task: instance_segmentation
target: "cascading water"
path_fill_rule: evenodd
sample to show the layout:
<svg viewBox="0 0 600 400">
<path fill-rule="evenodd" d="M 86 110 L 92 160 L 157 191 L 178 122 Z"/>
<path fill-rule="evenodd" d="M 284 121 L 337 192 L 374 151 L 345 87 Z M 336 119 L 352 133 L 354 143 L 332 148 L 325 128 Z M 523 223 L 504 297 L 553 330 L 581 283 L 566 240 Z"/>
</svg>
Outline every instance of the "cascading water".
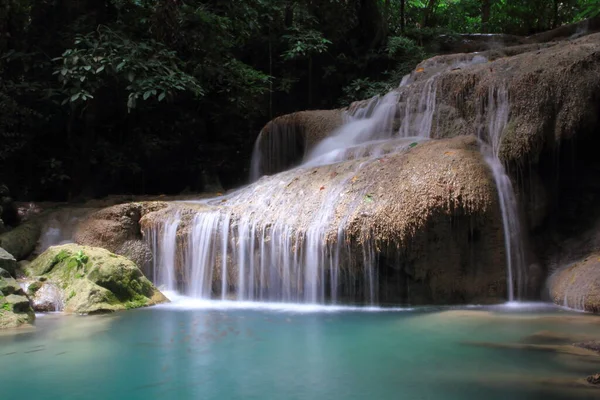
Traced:
<svg viewBox="0 0 600 400">
<path fill-rule="evenodd" d="M 348 220 L 360 202 L 369 196 L 366 188 L 348 201 L 344 190 L 361 168 L 379 161 L 385 154 L 405 151 L 420 142 L 430 138 L 435 127 L 438 84 L 441 72 L 485 61 L 481 55 L 449 65 L 434 63 L 428 66 L 433 71 L 426 75 L 416 72 L 404 78 L 400 87 L 384 96 L 360 103 L 346 112 L 344 125 L 305 154 L 302 165 L 293 170 L 280 173 L 278 186 L 260 179 L 249 187 L 224 197 L 203 202 L 210 208 L 198 211 L 186 225 L 179 214 L 153 228 L 147 235 L 155 252 L 154 281 L 170 290 L 177 289 L 188 295 L 205 298 L 235 299 L 239 301 L 273 301 L 335 304 L 343 300 L 373 304 L 378 298 L 379 254 L 367 231 L 361 231 L 362 238 L 351 250 L 345 229 Z M 507 93 L 501 89 L 490 92 L 489 101 L 481 116 L 483 128 L 479 132 L 483 153 L 496 181 L 502 210 L 507 257 L 509 301 L 514 299 L 513 279 L 516 273 L 517 288 L 521 288 L 523 257 L 516 201 L 511 183 L 498 157 L 501 137 L 508 120 L 509 106 Z M 320 201 L 308 210 L 302 207 L 303 187 L 298 188 L 298 202 L 285 203 L 285 189 L 294 183 L 297 170 L 335 164 L 352 159 L 361 159 L 360 163 L 349 163 L 341 173 L 333 171 L 329 187 L 317 187 Z M 256 179 L 266 165 L 274 171 L 292 162 L 285 155 L 297 156 L 295 133 L 285 131 L 279 139 L 271 131 L 271 145 L 265 141 L 263 130 L 257 143 L 252 168 Z M 210 205 L 227 203 L 228 207 L 213 209 Z M 265 146 L 270 150 L 265 154 L 259 150 Z M 236 213 L 237 207 L 242 207 L 242 213 Z"/>
<path fill-rule="evenodd" d="M 508 301 L 519 299 L 524 295 L 524 278 L 525 256 L 521 231 L 521 227 L 518 210 L 518 204 L 510 177 L 507 174 L 503 164 L 499 157 L 502 135 L 508 123 L 510 114 L 510 107 L 508 91 L 506 87 L 495 88 L 491 87 L 488 94 L 485 112 L 480 116 L 480 125 L 479 136 L 482 141 L 482 153 L 493 174 L 497 188 L 503 221 L 506 257 Z"/>
<path fill-rule="evenodd" d="M 180 217 L 177 212 L 173 218 L 164 222 L 154 229 L 146 233 L 146 236 L 149 240 L 154 253 L 153 270 L 153 282 L 163 290 L 172 291 L 177 290 L 176 266 L 177 262 L 177 230 L 180 223 Z"/>
</svg>

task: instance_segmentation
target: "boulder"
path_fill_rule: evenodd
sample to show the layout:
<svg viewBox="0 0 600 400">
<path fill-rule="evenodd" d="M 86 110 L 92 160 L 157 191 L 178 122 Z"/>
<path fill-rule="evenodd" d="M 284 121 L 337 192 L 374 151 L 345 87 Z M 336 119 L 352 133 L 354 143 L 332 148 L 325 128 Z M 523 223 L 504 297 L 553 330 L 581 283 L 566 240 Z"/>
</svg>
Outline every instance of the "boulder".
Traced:
<svg viewBox="0 0 600 400">
<path fill-rule="evenodd" d="M 24 292 L 16 281 L 10 275 L 6 270 L 0 268 L 0 329 L 9 328 L 14 328 L 33 323 L 35 316 L 31 307 L 29 301 Z"/>
<path fill-rule="evenodd" d="M 128 258 L 136 264 L 145 272 L 151 267 L 153 258 L 151 250 L 143 239 L 139 221 L 147 213 L 167 206 L 164 202 L 147 202 L 145 203 L 129 203 L 112 206 L 93 213 L 78 223 L 73 234 L 73 238 L 75 242 L 82 245 L 103 248 L 109 251 Z"/>
<path fill-rule="evenodd" d="M 344 286 L 350 299 L 357 299 L 352 293 L 353 284 L 367 285 L 365 258 L 377 253 L 379 302 L 423 304 L 503 301 L 506 295 L 506 275 L 503 230 L 497 193 L 491 172 L 480 152 L 477 140 L 471 136 L 415 143 L 379 157 L 363 158 L 317 167 L 303 167 L 260 179 L 253 184 L 229 196 L 203 204 L 176 204 L 144 217 L 142 223 L 144 229 L 162 233 L 168 220 L 180 219 L 177 232 L 179 267 L 178 276 L 187 280 L 196 266 L 193 257 L 183 260 L 192 251 L 189 243 L 194 243 L 194 232 L 219 239 L 223 229 L 228 229 L 233 245 L 227 249 L 232 252 L 251 246 L 256 250 L 256 265 L 260 265 L 260 246 L 247 239 L 249 233 L 258 239 L 264 238 L 265 254 L 290 252 L 291 263 L 307 254 L 303 246 L 318 226 L 322 231 L 318 239 L 324 261 L 333 256 L 335 246 L 339 244 L 340 270 L 340 287 Z M 239 255 L 227 254 L 228 285 L 234 291 L 238 281 Z M 202 216 L 214 212 L 229 216 L 227 228 L 212 222 L 201 227 Z M 215 254 L 214 271 L 208 273 L 217 291 L 222 287 L 220 266 L 223 255 Z M 204 244 L 219 253 L 221 242 Z M 270 284 L 265 272 L 263 287 L 268 288 Z"/>
<path fill-rule="evenodd" d="M 600 312 L 600 253 L 594 253 L 586 258 L 568 266 L 560 269 L 553 273 L 548 280 L 548 285 L 551 298 L 556 304 L 575 309 L 593 312 Z"/>
<path fill-rule="evenodd" d="M 43 290 L 45 285 L 52 284 L 60 291 L 60 296 L 64 305 L 63 311 L 70 313 L 82 313 L 86 314 L 110 312 L 153 305 L 169 301 L 152 284 L 132 261 L 124 257 L 116 255 L 104 249 L 70 244 L 51 247 L 26 267 L 26 274 L 31 278 L 44 280 L 37 291 Z"/>
<path fill-rule="evenodd" d="M 269 175 L 285 170 L 301 161 L 306 152 L 342 125 L 343 121 L 343 111 L 337 110 L 323 110 L 303 111 L 285 115 L 272 120 L 262 129 L 256 142 L 253 157 L 251 175 L 254 180 L 265 174 Z"/>
<path fill-rule="evenodd" d="M 17 262 L 13 256 L 1 247 L 0 248 L 0 269 L 3 269 L 8 272 L 12 275 L 14 276 L 15 275 L 15 271 L 17 267 Z"/>
<path fill-rule="evenodd" d="M 4 248 L 9 253 L 18 261 L 25 259 L 34 251 L 41 234 L 41 230 L 42 222 L 41 218 L 34 218 L 25 222 L 13 229 L 5 233 L 0 235 L 0 247 Z"/>
</svg>

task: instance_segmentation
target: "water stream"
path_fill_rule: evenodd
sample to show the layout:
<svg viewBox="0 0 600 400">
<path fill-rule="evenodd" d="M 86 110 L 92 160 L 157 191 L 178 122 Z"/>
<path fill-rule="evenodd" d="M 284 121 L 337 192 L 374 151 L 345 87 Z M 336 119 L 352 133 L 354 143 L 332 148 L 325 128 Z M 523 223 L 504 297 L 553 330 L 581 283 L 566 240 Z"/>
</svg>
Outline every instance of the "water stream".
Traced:
<svg viewBox="0 0 600 400">
<path fill-rule="evenodd" d="M 336 304 L 341 300 L 376 305 L 378 297 L 378 255 L 373 242 L 364 239 L 359 248 L 361 268 L 349 268 L 347 264 L 352 263 L 344 226 L 354 208 L 351 203 L 343 215 L 339 215 L 337 206 L 343 199 L 345 186 L 361 168 L 379 159 L 382 155 L 401 151 L 431 138 L 436 122 L 436 100 L 441 72 L 485 62 L 483 57 L 475 56 L 449 65 L 434 62 L 426 65 L 429 75 L 416 72 L 404 78 L 399 88 L 382 97 L 377 96 L 348 109 L 344 115 L 344 124 L 311 149 L 307 149 L 300 167 L 279 173 L 279 185 L 269 185 L 260 179 L 252 185 L 213 203 L 243 204 L 245 208 L 242 217 L 236 217 L 231 209 L 223 208 L 197 212 L 187 230 L 178 234 L 181 219 L 178 214 L 153 229 L 148 235 L 158 260 L 154 267 L 155 283 L 169 290 L 179 289 L 182 293 L 201 298 L 235 299 L 239 301 L 269 301 Z M 493 88 L 481 100 L 478 134 L 482 144 L 482 152 L 493 174 L 498 190 L 504 229 L 507 269 L 508 301 L 522 297 L 524 256 L 516 197 L 510 180 L 500 159 L 502 136 L 509 120 L 510 106 L 507 89 Z M 275 216 L 264 213 L 273 204 L 285 205 L 285 188 L 294 182 L 296 170 L 334 164 L 353 159 L 364 160 L 334 177 L 329 187 L 321 187 L 322 197 L 308 216 L 301 200 L 293 204 L 286 204 L 286 209 Z M 285 155 L 294 153 L 296 136 L 292 128 L 272 126 L 271 143 L 266 154 L 260 153 L 263 134 L 258 138 L 253 163 L 253 175 L 260 172 L 259 164 L 266 163 L 276 170 L 292 163 Z M 355 201 L 361 201 L 367 193 L 358 193 Z M 303 189 L 299 187 L 299 200 L 303 195 Z"/>
</svg>

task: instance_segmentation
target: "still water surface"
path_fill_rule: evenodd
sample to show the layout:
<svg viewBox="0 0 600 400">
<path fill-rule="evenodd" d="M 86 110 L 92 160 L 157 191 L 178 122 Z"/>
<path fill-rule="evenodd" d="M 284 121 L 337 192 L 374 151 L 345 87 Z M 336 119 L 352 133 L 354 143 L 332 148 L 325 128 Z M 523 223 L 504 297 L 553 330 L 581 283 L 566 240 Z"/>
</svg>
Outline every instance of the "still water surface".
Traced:
<svg viewBox="0 0 600 400">
<path fill-rule="evenodd" d="M 530 344 L 559 344 L 562 339 L 600 338 L 600 317 L 564 311 L 547 305 L 449 308 L 375 309 L 223 303 L 178 299 L 173 304 L 103 316 L 65 316 L 54 314 L 38 317 L 34 332 L 0 336 L 0 398 L 55 399 L 216 399 L 334 399 L 394 399 L 451 400 L 542 399 L 547 400 L 600 398 L 600 391 L 583 385 L 585 376 L 600 371 L 600 356 L 565 354 L 572 346 L 531 348 Z"/>
</svg>

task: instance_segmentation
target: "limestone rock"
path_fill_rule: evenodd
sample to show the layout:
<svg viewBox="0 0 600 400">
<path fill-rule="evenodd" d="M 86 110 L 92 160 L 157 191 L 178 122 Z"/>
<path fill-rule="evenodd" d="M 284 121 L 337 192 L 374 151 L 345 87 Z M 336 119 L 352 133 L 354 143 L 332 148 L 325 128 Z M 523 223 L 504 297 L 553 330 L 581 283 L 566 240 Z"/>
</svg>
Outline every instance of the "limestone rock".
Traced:
<svg viewBox="0 0 600 400">
<path fill-rule="evenodd" d="M 80 222 L 76 227 L 73 238 L 76 243 L 87 246 L 99 247 L 128 258 L 138 265 L 145 272 L 152 265 L 152 253 L 143 239 L 139 220 L 147 213 L 166 207 L 166 203 L 160 202 L 146 202 L 144 203 L 126 203 L 102 209 L 92 214 Z"/>
<path fill-rule="evenodd" d="M 438 304 L 471 302 L 475 299 L 486 302 L 506 297 L 506 275 L 503 230 L 497 194 L 492 175 L 480 152 L 477 140 L 471 136 L 450 139 L 420 142 L 403 150 L 383 155 L 379 158 L 362 158 L 319 167 L 301 168 L 266 177 L 224 199 L 218 199 L 205 205 L 173 203 L 170 208 L 146 215 L 142 220 L 143 228 L 161 230 L 161 223 L 176 214 L 180 220 L 177 235 L 180 256 L 185 253 L 195 215 L 212 210 L 231 214 L 231 235 L 237 235 L 243 218 L 252 218 L 255 237 L 272 237 L 272 227 L 289 227 L 289 251 L 300 248 L 307 232 L 323 208 L 331 209 L 323 239 L 327 246 L 335 244 L 341 231 L 347 244 L 343 251 L 340 274 L 360 278 L 365 274 L 363 256 L 369 243 L 379 256 L 379 302 L 384 303 Z M 227 269 L 229 282 L 236 282 L 238 263 L 228 254 Z M 212 272 L 213 287 L 220 288 L 221 271 Z M 190 275 L 178 271 L 177 275 L 184 278 Z M 229 240 L 238 242 L 238 237 Z"/>
<path fill-rule="evenodd" d="M 13 256 L 1 247 L 0 248 L 0 268 L 5 270 L 9 272 L 10 274 L 14 276 L 16 268 L 17 268 L 17 262 Z"/>
<path fill-rule="evenodd" d="M 1 235 L 0 236 L 0 247 L 4 248 L 9 253 L 18 261 L 25 259 L 35 250 L 39 238 L 41 234 L 41 220 L 38 218 L 34 218 Z"/>
<path fill-rule="evenodd" d="M 29 301 L 25 294 L 17 282 L 10 275 L 6 270 L 0 268 L 0 329 L 9 328 L 13 328 L 32 323 L 35 317 L 30 305 Z"/>
<path fill-rule="evenodd" d="M 576 309 L 594 312 L 600 312 L 600 253 L 595 253 L 582 260 L 564 268 L 558 270 L 549 278 L 548 283 L 551 298 L 557 304 Z"/>
<path fill-rule="evenodd" d="M 64 311 L 71 313 L 102 313 L 153 305 L 169 301 L 144 276 L 138 267 L 131 261 L 124 257 L 113 254 L 104 249 L 70 244 L 50 248 L 31 263 L 26 270 L 27 275 L 31 277 L 42 277 L 47 279 L 43 286 L 51 284 L 59 289 L 64 306 Z"/>
</svg>

